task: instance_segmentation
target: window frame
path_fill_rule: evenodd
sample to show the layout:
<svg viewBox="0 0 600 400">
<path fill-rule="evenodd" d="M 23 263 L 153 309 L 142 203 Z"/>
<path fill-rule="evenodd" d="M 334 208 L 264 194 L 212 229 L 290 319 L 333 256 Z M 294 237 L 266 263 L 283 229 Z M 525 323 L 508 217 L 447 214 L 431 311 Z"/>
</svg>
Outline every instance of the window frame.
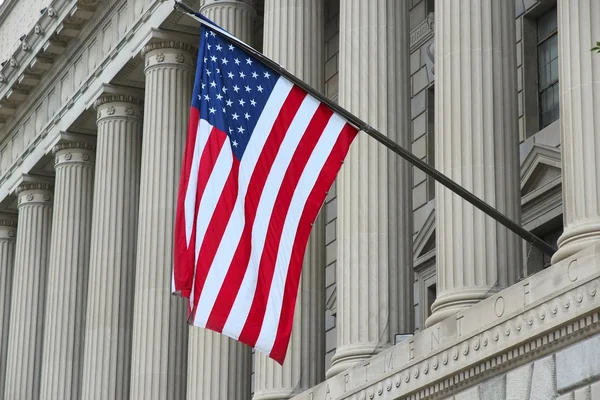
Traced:
<svg viewBox="0 0 600 400">
<path fill-rule="evenodd" d="M 548 82 L 542 87 L 541 82 L 541 72 L 543 67 L 550 67 L 551 63 L 555 60 L 559 61 L 558 48 L 558 42 L 557 45 L 557 55 L 555 59 L 551 59 L 548 63 L 542 66 L 539 61 L 540 51 L 541 47 L 555 37 L 558 38 L 558 21 L 553 29 L 546 33 L 544 37 L 539 37 L 540 22 L 552 13 L 557 14 L 557 8 L 556 6 L 544 12 L 536 21 L 536 38 L 537 64 L 537 88 L 538 110 L 538 118 L 539 130 L 543 129 L 559 119 L 560 100 L 550 109 L 545 112 L 557 110 L 557 115 L 550 121 L 544 121 L 543 97 L 548 91 L 553 90 L 556 85 L 560 86 L 560 78 L 557 71 L 556 78 Z"/>
</svg>

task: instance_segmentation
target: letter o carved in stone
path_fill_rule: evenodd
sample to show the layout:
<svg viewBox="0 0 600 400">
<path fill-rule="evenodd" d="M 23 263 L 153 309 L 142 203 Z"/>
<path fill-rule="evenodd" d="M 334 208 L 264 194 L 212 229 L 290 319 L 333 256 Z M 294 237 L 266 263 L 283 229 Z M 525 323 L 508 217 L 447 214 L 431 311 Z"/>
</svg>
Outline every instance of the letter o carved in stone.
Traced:
<svg viewBox="0 0 600 400">
<path fill-rule="evenodd" d="M 500 296 L 495 300 L 494 310 L 497 317 L 502 317 L 504 313 L 505 309 L 505 302 L 503 297 L 501 296 Z"/>
</svg>

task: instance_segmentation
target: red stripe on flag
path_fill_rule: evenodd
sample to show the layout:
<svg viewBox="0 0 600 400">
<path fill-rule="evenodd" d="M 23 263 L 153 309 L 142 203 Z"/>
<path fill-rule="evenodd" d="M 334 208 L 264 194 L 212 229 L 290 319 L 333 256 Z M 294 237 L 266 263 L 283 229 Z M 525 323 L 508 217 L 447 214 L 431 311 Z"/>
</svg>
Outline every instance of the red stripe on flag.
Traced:
<svg viewBox="0 0 600 400">
<path fill-rule="evenodd" d="M 304 91 L 295 85 L 288 95 L 274 123 L 271 131 L 264 145 L 249 182 L 248 191 L 244 200 L 245 225 L 234 255 L 207 321 L 206 327 L 221 333 L 232 308 L 248 266 L 251 252 L 251 235 L 258 205 L 263 189 L 278 151 L 287 131 L 306 95 Z"/>
<path fill-rule="evenodd" d="M 306 165 L 333 112 L 325 105 L 321 103 L 313 116 L 291 159 L 279 189 L 268 228 L 265 244 L 260 262 L 257 285 L 252 304 L 248 317 L 239 338 L 242 342 L 254 347 L 259 336 L 265 315 L 265 311 L 281 242 L 282 233 L 285 221 L 295 190 Z"/>
<path fill-rule="evenodd" d="M 173 271 L 175 290 L 180 293 L 184 297 L 189 297 L 192 285 L 194 272 L 189 266 L 194 265 L 194 246 L 188 247 L 186 239 L 185 203 L 185 196 L 188 188 L 199 121 L 199 111 L 196 107 L 191 107 L 188 125 L 186 144 L 180 177 L 174 235 L 175 239 L 174 244 L 174 269 Z"/>
<path fill-rule="evenodd" d="M 269 356 L 281 365 L 285 358 L 293 325 L 294 311 L 300 279 L 303 259 L 312 226 L 325 199 L 327 190 L 329 190 L 357 132 L 356 128 L 346 124 L 336 142 L 308 198 L 301 217 L 293 246 L 284 292 L 279 324 L 274 344 Z"/>
</svg>

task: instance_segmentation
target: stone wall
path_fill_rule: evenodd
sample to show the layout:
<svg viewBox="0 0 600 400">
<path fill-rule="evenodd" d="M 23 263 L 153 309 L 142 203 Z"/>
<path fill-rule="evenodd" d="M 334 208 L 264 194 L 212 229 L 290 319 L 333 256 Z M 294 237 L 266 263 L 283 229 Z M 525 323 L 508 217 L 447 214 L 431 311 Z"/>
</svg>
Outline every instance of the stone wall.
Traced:
<svg viewBox="0 0 600 400">
<path fill-rule="evenodd" d="M 579 342 L 553 354 L 523 365 L 508 372 L 484 381 L 445 400 L 552 400 L 591 400 L 600 399 L 600 344 L 600 335 L 595 335 L 589 339 Z"/>
</svg>

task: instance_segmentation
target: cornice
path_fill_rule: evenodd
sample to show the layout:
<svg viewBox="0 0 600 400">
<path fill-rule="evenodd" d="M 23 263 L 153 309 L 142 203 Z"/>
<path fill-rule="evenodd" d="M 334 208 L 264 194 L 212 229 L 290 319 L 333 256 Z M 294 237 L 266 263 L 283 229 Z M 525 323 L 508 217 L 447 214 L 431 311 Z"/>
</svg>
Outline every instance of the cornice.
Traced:
<svg viewBox="0 0 600 400">
<path fill-rule="evenodd" d="M 434 14 L 433 12 L 428 15 L 426 19 L 413 29 L 410 33 L 410 37 L 409 44 L 411 52 L 418 48 L 429 40 L 434 37 Z"/>
<path fill-rule="evenodd" d="M 99 0 L 54 0 L 51 5 L 43 9 L 40 16 L 29 32 L 22 36 L 20 45 L 10 56 L 8 62 L 0 67 L 0 97 L 3 101 L 2 107 L 4 111 L 1 117 L 3 121 L 10 119 L 17 114 L 17 107 L 26 102 L 35 88 L 39 85 L 44 75 L 48 76 L 52 69 L 56 68 L 55 61 L 63 57 L 67 51 L 67 44 L 81 34 L 83 28 L 94 15 L 99 5 Z M 12 1 L 0 12 L 0 19 L 5 18 L 11 13 L 8 9 L 16 2 Z"/>
</svg>

